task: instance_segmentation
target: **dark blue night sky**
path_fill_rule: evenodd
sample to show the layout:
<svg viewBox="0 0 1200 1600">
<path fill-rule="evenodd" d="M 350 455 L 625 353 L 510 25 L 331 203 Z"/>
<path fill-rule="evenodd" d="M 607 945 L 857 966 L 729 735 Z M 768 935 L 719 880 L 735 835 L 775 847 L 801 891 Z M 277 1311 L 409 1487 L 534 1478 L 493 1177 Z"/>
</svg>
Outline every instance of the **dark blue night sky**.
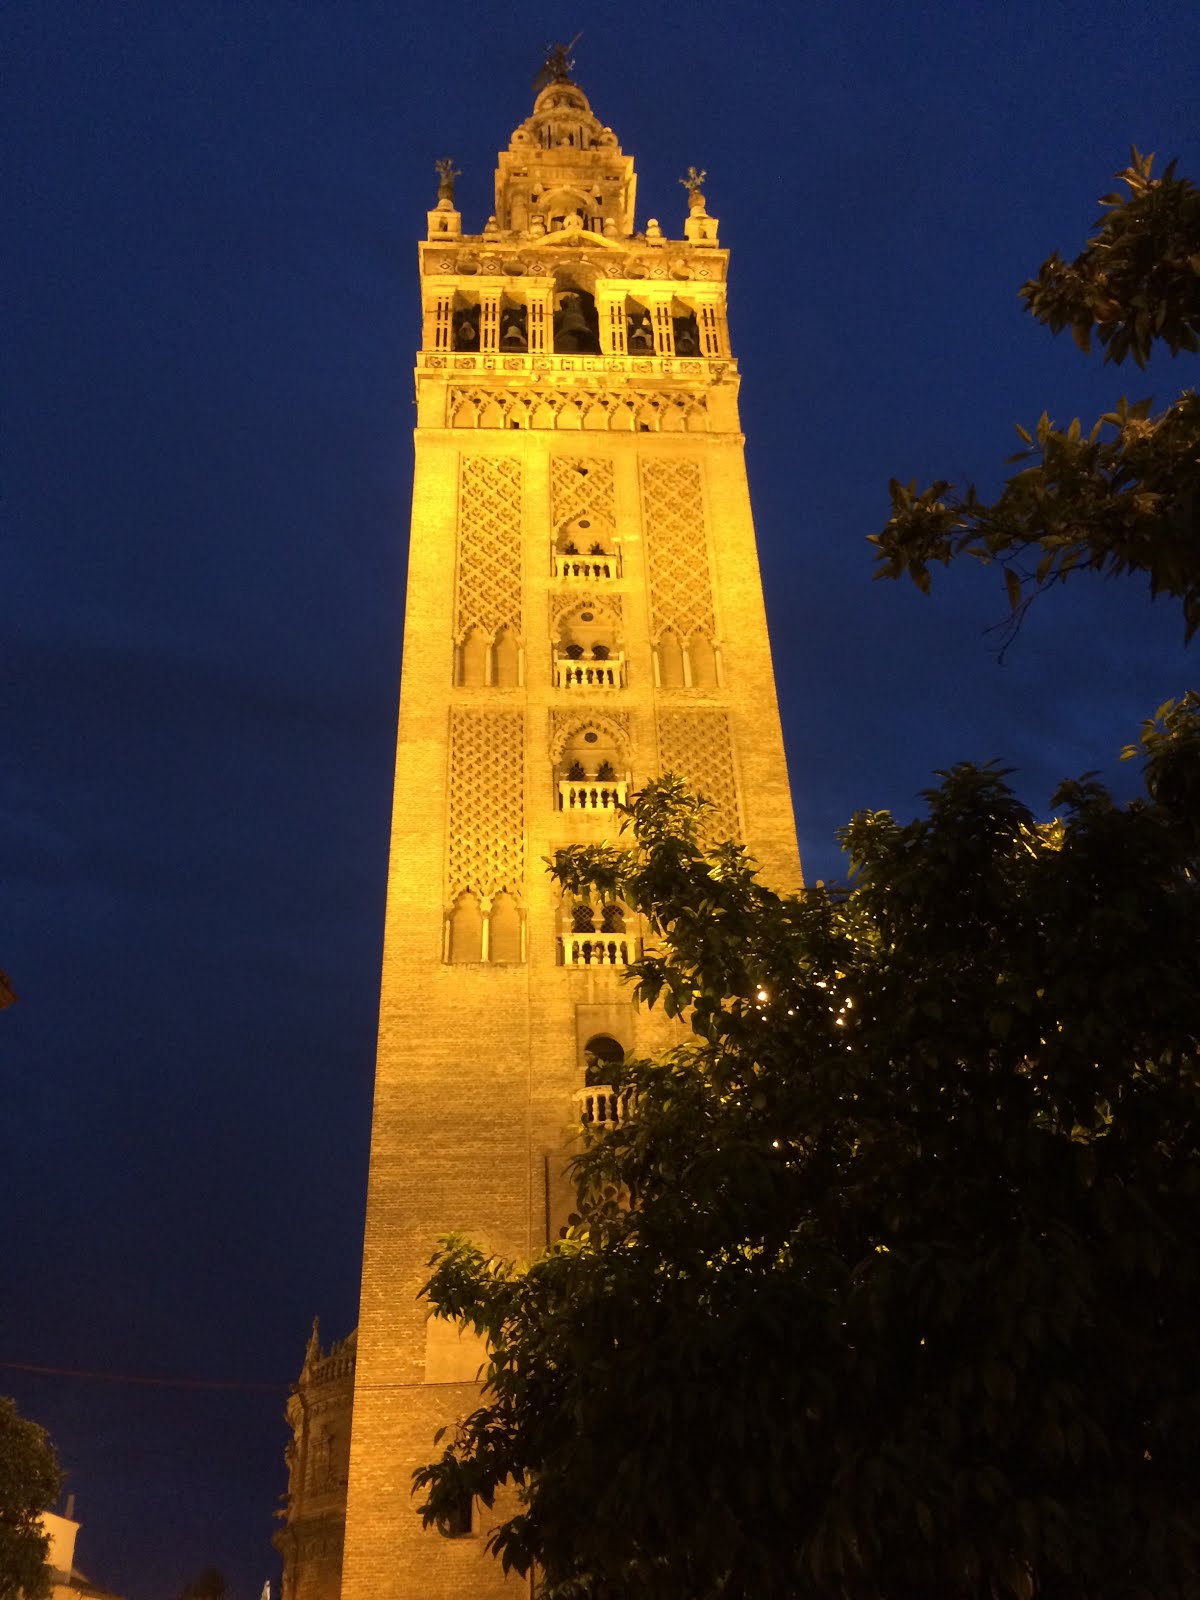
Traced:
<svg viewBox="0 0 1200 1600">
<path fill-rule="evenodd" d="M 801 845 L 810 878 L 840 875 L 834 829 L 863 805 L 910 815 L 933 770 L 964 758 L 1000 758 L 1041 811 L 1059 778 L 1096 767 L 1129 793 L 1135 775 L 1115 758 L 1142 718 L 1189 681 L 1179 613 L 1138 588 L 1080 580 L 1039 605 L 1002 666 L 986 628 L 1005 612 L 998 579 L 976 568 L 936 581 L 932 598 L 873 581 L 868 535 L 886 520 L 889 476 L 973 478 L 994 489 L 1018 421 L 1098 414 L 1121 392 L 1163 400 L 1196 377 L 1196 361 L 1115 372 L 1023 317 L 1015 290 L 1053 247 L 1074 254 L 1132 141 L 1200 176 L 1196 113 L 1200 32 L 1193 5 L 1092 3 L 623 6 L 534 17 L 467 1 L 435 28 L 399 3 L 9 2 L 0 25 L 7 63 L 3 489 L 0 959 L 21 998 L 2 1018 L 0 1361 L 153 1378 L 275 1385 L 274 1390 L 153 1387 L 0 1369 L 0 1387 L 52 1430 L 78 1500 L 81 1568 L 133 1600 L 169 1600 L 207 1563 L 228 1573 L 234 1600 L 253 1600 L 278 1567 L 268 1539 L 284 1480 L 282 1407 L 315 1311 L 335 1336 L 354 1325 L 401 633 L 418 313 L 415 242 L 436 192 L 433 159 L 454 155 L 465 226 L 478 231 L 490 210 L 495 153 L 529 110 L 543 43 L 582 28 L 576 77 L 639 166 L 638 215 L 681 233 L 686 165 L 707 167 L 709 204 L 733 253 L 732 328 Z"/>
</svg>

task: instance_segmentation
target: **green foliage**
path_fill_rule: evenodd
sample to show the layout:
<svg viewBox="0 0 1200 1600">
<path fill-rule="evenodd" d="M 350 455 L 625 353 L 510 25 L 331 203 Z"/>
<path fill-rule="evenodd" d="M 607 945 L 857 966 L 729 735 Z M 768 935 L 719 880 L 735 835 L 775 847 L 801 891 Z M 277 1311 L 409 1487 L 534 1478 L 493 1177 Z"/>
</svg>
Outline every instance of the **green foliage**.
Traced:
<svg viewBox="0 0 1200 1600">
<path fill-rule="evenodd" d="M 48 1538 L 39 1519 L 51 1505 L 61 1489 L 62 1475 L 53 1450 L 42 1427 L 20 1416 L 13 1401 L 0 1395 L 0 1600 L 45 1600 L 51 1589 L 50 1569 L 46 1566 Z"/>
<path fill-rule="evenodd" d="M 1200 704 L 1168 706 L 1143 737 L 1149 792 L 1122 809 L 1091 779 L 1062 786 L 1059 821 L 1036 824 L 994 767 L 956 766 L 927 795 L 924 815 L 904 826 L 885 813 L 859 812 L 842 834 L 855 871 L 852 890 L 782 898 L 761 885 L 740 847 L 701 848 L 700 806 L 670 777 L 649 785 L 633 806 L 631 848 L 575 847 L 556 858 L 563 889 L 631 905 L 658 940 L 633 975 L 640 999 L 681 1016 L 692 1038 L 663 1059 L 613 1068 L 638 1094 L 635 1120 L 592 1140 L 576 1163 L 580 1220 L 557 1246 L 527 1265 L 492 1259 L 458 1238 L 436 1255 L 427 1292 L 436 1315 L 463 1320 L 488 1337 L 485 1399 L 417 1478 L 426 1523 L 444 1520 L 469 1492 L 491 1506 L 501 1484 L 517 1485 L 520 1505 L 491 1535 L 506 1568 L 539 1569 L 551 1600 L 900 1600 L 1038 1596 L 1043 1600 L 1128 1600 L 1196 1595 L 1200 1557 L 1200 886 L 1195 819 L 1175 802 L 1200 780 Z"/>
<path fill-rule="evenodd" d="M 1033 596 L 1079 569 L 1110 576 L 1144 573 L 1152 594 L 1180 600 L 1188 639 L 1200 625 L 1200 399 L 1189 390 L 1158 416 L 1150 416 L 1150 403 L 1121 401 L 1085 434 L 1078 419 L 1060 431 L 1044 413 L 1035 430 L 1016 428 L 1026 448 L 1010 459 L 1023 464 L 992 503 L 943 479 L 923 490 L 891 480 L 891 517 L 880 534 L 869 536 L 878 549 L 876 577 L 910 576 L 924 593 L 930 589 L 930 566 L 965 554 L 1002 567 L 1014 628 Z M 1108 360 L 1120 362 L 1129 354 L 1143 366 L 1154 343 L 1163 342 L 1173 354 L 1200 349 L 1200 193 L 1169 166 L 1161 180 L 1151 178 L 1152 158 L 1133 151 L 1133 165 L 1122 174 L 1131 194 L 1106 196 L 1107 213 L 1085 251 L 1070 265 L 1053 254 L 1020 292 L 1030 312 L 1056 332 L 1068 325 L 1085 351 L 1094 326 Z"/>
<path fill-rule="evenodd" d="M 1129 167 L 1117 175 L 1130 192 L 1111 192 L 1100 201 L 1106 209 L 1084 251 L 1068 264 L 1054 252 L 1019 292 L 1031 313 L 1056 333 L 1069 326 L 1078 346 L 1087 354 L 1093 329 L 1105 353 L 1105 360 L 1120 364 L 1128 355 L 1144 368 L 1156 339 L 1166 344 L 1172 354 L 1200 351 L 1200 193 L 1189 180 L 1175 177 L 1175 162 L 1170 163 L 1160 178 L 1152 177 L 1153 154 L 1142 156 L 1134 146 Z"/>
</svg>

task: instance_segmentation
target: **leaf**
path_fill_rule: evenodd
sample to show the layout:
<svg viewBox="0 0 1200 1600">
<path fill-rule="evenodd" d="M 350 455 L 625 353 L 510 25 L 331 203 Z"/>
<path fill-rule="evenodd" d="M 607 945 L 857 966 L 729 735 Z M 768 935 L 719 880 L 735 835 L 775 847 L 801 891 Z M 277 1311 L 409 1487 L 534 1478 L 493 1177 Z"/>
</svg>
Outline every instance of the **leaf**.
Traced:
<svg viewBox="0 0 1200 1600">
<path fill-rule="evenodd" d="M 1022 590 L 1020 578 L 1012 568 L 1006 568 L 1004 576 L 1007 594 L 1011 610 L 1016 611 L 1021 604 Z"/>
</svg>

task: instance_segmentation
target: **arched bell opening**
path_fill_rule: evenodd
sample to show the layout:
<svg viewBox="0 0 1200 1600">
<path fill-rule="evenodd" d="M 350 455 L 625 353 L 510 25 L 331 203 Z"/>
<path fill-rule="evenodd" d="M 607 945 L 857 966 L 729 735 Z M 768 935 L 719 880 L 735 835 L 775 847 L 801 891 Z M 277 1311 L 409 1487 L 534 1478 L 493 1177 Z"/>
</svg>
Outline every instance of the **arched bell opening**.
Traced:
<svg viewBox="0 0 1200 1600">
<path fill-rule="evenodd" d="M 554 352 L 561 354 L 600 354 L 599 322 L 594 295 L 570 279 L 556 284 L 554 295 L 553 334 Z"/>
<path fill-rule="evenodd" d="M 671 306 L 671 316 L 675 355 L 681 357 L 698 357 L 701 353 L 700 331 L 697 316 L 694 308 L 675 297 Z"/>
<path fill-rule="evenodd" d="M 501 298 L 499 317 L 499 347 L 502 352 L 513 353 L 526 353 L 529 347 L 528 332 L 528 308 L 525 303 L 505 293 Z"/>
<path fill-rule="evenodd" d="M 655 354 L 655 340 L 653 323 L 649 306 L 629 295 L 626 300 L 626 332 L 627 350 L 630 355 L 649 356 Z"/>
<path fill-rule="evenodd" d="M 480 348 L 481 307 L 479 297 L 460 291 L 455 294 L 452 315 L 452 347 L 454 351 L 477 352 Z"/>
<path fill-rule="evenodd" d="M 469 891 L 464 891 L 455 901 L 448 918 L 447 960 L 453 963 L 480 962 L 483 958 L 483 913 L 479 899 Z"/>
</svg>

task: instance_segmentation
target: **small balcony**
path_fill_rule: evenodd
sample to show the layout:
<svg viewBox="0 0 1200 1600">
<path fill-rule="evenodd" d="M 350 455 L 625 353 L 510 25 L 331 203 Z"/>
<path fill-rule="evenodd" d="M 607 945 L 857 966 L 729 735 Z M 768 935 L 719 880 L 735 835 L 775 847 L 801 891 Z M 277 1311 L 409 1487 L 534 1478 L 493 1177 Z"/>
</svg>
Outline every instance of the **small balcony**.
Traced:
<svg viewBox="0 0 1200 1600">
<path fill-rule="evenodd" d="M 569 778 L 559 780 L 559 809 L 565 813 L 579 814 L 613 813 L 617 807 L 627 805 L 628 783 L 627 779 L 574 779 Z"/>
<path fill-rule="evenodd" d="M 606 690 L 622 688 L 624 684 L 624 656 L 622 651 L 599 659 L 584 659 L 563 654 L 555 657 L 555 685 L 561 688 L 590 688 Z"/>
<path fill-rule="evenodd" d="M 617 555 L 600 552 L 592 552 L 587 554 L 556 552 L 554 558 L 554 572 L 560 580 L 592 583 L 612 581 L 620 577 L 620 561 Z"/>
<path fill-rule="evenodd" d="M 640 938 L 624 933 L 583 932 L 559 934 L 559 944 L 563 966 L 571 968 L 592 968 L 601 967 L 624 968 L 640 959 Z"/>
<path fill-rule="evenodd" d="M 575 1092 L 578 1121 L 591 1132 L 612 1130 L 626 1125 L 636 1118 L 637 1092 L 629 1087 L 617 1089 L 610 1086 L 596 1085 Z"/>
</svg>

